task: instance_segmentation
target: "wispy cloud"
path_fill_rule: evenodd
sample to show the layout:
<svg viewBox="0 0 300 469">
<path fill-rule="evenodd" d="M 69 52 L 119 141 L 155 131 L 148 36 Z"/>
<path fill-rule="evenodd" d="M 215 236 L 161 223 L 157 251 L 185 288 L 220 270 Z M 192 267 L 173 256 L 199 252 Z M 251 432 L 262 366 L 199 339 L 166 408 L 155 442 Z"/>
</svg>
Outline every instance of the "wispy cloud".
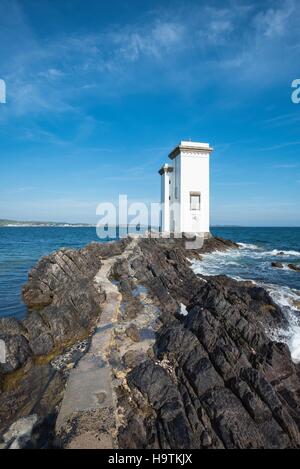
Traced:
<svg viewBox="0 0 300 469">
<path fill-rule="evenodd" d="M 283 164 L 278 164 L 274 165 L 274 168 L 277 169 L 293 169 L 299 167 L 299 164 L 295 163 L 281 163 Z"/>
<path fill-rule="evenodd" d="M 36 189 L 34 186 L 22 186 L 20 187 L 10 188 L 7 190 L 1 191 L 1 197 L 14 195 L 18 195 L 20 196 L 25 193 L 33 191 Z"/>
<path fill-rule="evenodd" d="M 282 36 L 286 34 L 287 30 L 289 27 L 291 17 L 294 15 L 296 6 L 293 0 L 282 1 L 281 4 L 274 2 L 274 6 L 272 6 L 264 11 L 258 13 L 255 18 L 255 23 L 257 27 L 257 30 L 261 32 L 262 36 L 268 39 L 275 39 Z"/>
<path fill-rule="evenodd" d="M 220 82 L 226 78 L 232 85 L 249 81 L 257 87 L 266 86 L 271 82 L 283 80 L 294 65 L 298 52 L 293 46 L 300 38 L 300 32 L 298 27 L 300 14 L 295 0 L 274 1 L 272 8 L 264 1 L 260 7 L 248 6 L 236 0 L 218 8 L 191 3 L 185 7 L 176 5 L 169 9 L 164 7 L 140 17 L 139 22 L 123 24 L 111 24 L 105 29 L 86 33 L 60 34 L 56 37 L 37 40 L 19 3 L 6 4 L 7 14 L 1 21 L 5 27 L 5 22 L 11 21 L 11 10 L 17 19 L 15 27 L 22 31 L 22 40 L 14 54 L 6 55 L 1 60 L 8 88 L 9 111 L 18 115 L 37 113 L 80 113 L 80 100 L 85 96 L 95 95 L 104 97 L 111 93 L 117 95 L 152 87 L 175 86 L 180 93 L 190 87 L 200 88 L 211 84 L 212 76 Z"/>
<path fill-rule="evenodd" d="M 43 71 L 39 72 L 39 76 L 40 76 L 49 80 L 55 80 L 57 79 L 65 76 L 65 73 L 61 70 L 54 68 L 50 68 L 50 69 Z"/>
<path fill-rule="evenodd" d="M 260 125 L 262 124 L 268 127 L 272 127 L 273 128 L 275 127 L 290 126 L 300 121 L 300 116 L 299 112 L 293 112 L 295 113 L 291 113 L 282 115 L 277 115 L 271 118 L 265 119 L 264 121 L 257 123 Z"/>
<path fill-rule="evenodd" d="M 295 146 L 300 145 L 300 141 L 293 141 L 289 142 L 285 142 L 267 147 L 261 148 L 256 151 L 271 151 L 280 149 L 285 148 L 291 146 Z"/>
</svg>

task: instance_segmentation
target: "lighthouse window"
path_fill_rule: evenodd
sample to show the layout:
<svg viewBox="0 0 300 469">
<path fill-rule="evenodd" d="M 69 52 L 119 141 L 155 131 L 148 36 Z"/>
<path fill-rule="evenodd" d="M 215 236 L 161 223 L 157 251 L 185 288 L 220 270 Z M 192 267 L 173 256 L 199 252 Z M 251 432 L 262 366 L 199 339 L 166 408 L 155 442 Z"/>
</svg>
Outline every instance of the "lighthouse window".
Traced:
<svg viewBox="0 0 300 469">
<path fill-rule="evenodd" d="M 200 193 L 190 193 L 190 210 L 200 210 Z"/>
</svg>

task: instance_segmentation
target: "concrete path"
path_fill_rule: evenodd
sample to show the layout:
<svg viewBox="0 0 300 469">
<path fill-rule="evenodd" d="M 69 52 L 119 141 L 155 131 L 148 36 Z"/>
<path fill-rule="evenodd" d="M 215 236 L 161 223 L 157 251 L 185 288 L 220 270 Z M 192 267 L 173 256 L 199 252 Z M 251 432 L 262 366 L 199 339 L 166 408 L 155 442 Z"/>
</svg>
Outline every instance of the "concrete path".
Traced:
<svg viewBox="0 0 300 469">
<path fill-rule="evenodd" d="M 116 424 L 116 418 L 115 414 L 116 404 L 112 384 L 111 367 L 108 361 L 110 346 L 113 336 L 114 324 L 117 320 L 122 299 L 122 296 L 115 285 L 108 278 L 114 265 L 117 260 L 128 257 L 133 251 L 137 241 L 133 239 L 121 255 L 102 261 L 102 265 L 94 280 L 96 286 L 105 292 L 106 300 L 102 307 L 102 313 L 92 339 L 90 349 L 82 358 L 76 367 L 71 371 L 56 424 L 56 434 L 63 439 L 63 434 L 71 435 L 71 440 L 68 439 L 66 446 L 70 448 L 115 448 L 114 440 Z M 76 430 L 72 438 L 72 428 L 75 424 Z"/>
</svg>

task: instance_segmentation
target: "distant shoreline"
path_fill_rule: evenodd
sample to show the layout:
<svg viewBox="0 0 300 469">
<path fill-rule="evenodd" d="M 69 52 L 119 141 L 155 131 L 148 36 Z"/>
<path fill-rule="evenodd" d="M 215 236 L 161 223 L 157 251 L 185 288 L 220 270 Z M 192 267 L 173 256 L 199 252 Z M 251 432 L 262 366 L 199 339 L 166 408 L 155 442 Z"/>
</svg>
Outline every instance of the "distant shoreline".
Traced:
<svg viewBox="0 0 300 469">
<path fill-rule="evenodd" d="M 87 223 L 72 223 L 64 222 L 42 221 L 28 221 L 20 220 L 22 221 L 7 219 L 0 219 L 0 228 L 3 227 L 80 227 L 84 227 L 95 226 L 95 225 Z"/>
<path fill-rule="evenodd" d="M 0 228 L 97 228 L 97 224 L 80 224 L 82 223 L 74 224 L 63 223 L 31 222 L 19 222 L 1 223 L 0 219 Z M 218 229 L 222 228 L 227 229 L 251 229 L 255 228 L 264 229 L 300 229 L 300 226 L 254 226 L 232 225 L 215 225 L 210 227 L 210 229 Z M 116 226 L 118 228 L 122 228 L 126 229 L 126 226 Z M 112 229 L 116 228 L 114 225 L 108 228 Z M 145 226 L 141 226 L 141 228 L 148 228 Z M 154 228 L 157 229 L 157 227 Z"/>
<path fill-rule="evenodd" d="M 96 228 L 96 225 L 87 225 L 77 224 L 79 225 L 71 224 L 43 224 L 9 224 L 7 225 L 0 225 L 0 228 L 50 228 Z"/>
</svg>

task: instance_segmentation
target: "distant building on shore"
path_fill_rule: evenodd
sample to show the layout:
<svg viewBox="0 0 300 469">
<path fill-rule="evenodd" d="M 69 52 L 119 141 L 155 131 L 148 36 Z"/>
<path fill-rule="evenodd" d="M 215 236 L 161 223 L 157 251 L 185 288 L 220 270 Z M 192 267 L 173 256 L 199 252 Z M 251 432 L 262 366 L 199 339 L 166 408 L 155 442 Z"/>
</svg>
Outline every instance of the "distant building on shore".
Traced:
<svg viewBox="0 0 300 469">
<path fill-rule="evenodd" d="M 161 222 L 161 229 L 163 232 L 186 233 L 200 233 L 205 235 L 209 233 L 210 220 L 209 219 L 209 156 L 213 149 L 207 143 L 203 143 L 188 141 L 181 141 L 168 155 L 173 164 L 165 164 L 159 171 L 161 178 L 161 201 L 162 205 Z"/>
</svg>

